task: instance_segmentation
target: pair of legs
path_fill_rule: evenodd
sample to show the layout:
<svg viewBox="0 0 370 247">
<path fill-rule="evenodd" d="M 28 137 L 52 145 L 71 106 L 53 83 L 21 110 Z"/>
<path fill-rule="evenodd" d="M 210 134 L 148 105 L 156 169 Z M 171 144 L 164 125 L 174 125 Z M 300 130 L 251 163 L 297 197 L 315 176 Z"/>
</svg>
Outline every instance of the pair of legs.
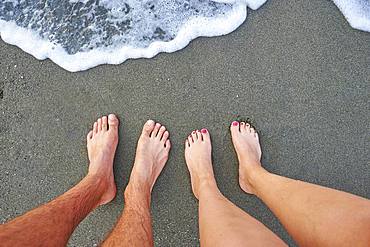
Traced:
<svg viewBox="0 0 370 247">
<path fill-rule="evenodd" d="M 370 200 L 347 193 L 300 181 L 287 178 L 270 173 L 260 165 L 261 153 L 258 133 L 247 123 L 234 121 L 230 127 L 233 144 L 237 154 L 239 163 L 239 184 L 244 192 L 255 195 L 261 199 L 272 211 L 277 216 L 288 232 L 300 246 L 370 246 Z M 191 175 L 193 193 L 199 200 L 199 214 L 200 240 L 202 246 L 285 246 L 284 242 L 260 222 L 240 209 L 223 196 L 218 188 L 213 174 L 211 154 L 211 141 L 209 133 L 205 128 L 200 131 L 193 131 L 186 141 L 185 146 L 186 161 Z"/>
<path fill-rule="evenodd" d="M 305 246 L 367 246 L 370 242 L 370 204 L 369 200 L 343 192 L 275 175 L 263 169 L 260 162 L 261 152 L 257 132 L 246 123 L 232 122 L 231 129 L 233 143 L 239 159 L 239 184 L 246 193 L 254 194 L 264 201 L 280 220 L 298 244 Z M 0 242 L 2 246 L 22 246 L 26 245 L 49 246 L 65 246 L 74 229 L 93 209 L 110 201 L 115 197 L 116 191 L 113 174 L 113 160 L 118 141 L 118 119 L 112 114 L 107 117 L 99 118 L 87 136 L 87 145 L 90 163 L 87 176 L 73 188 L 61 196 L 5 224 L 0 226 Z M 199 221 L 201 246 L 237 246 L 286 245 L 283 241 L 262 224 L 226 199 L 218 189 L 213 172 L 211 158 L 211 144 L 210 133 L 205 129 L 192 132 L 185 142 L 185 156 L 191 177 L 193 193 L 199 200 Z M 104 246 L 153 246 L 150 206 L 151 191 L 156 180 L 167 161 L 170 148 L 169 134 L 163 126 L 150 120 L 145 124 L 138 142 L 136 156 L 129 182 L 125 190 L 125 208 L 114 229 L 102 244 Z"/>
</svg>

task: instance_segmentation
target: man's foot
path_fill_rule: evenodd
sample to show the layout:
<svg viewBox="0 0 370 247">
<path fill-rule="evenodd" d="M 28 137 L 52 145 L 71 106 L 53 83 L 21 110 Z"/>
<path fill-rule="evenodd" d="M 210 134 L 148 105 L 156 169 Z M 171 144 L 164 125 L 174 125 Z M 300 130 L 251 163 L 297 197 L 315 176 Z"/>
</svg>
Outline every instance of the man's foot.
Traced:
<svg viewBox="0 0 370 247">
<path fill-rule="evenodd" d="M 190 134 L 185 142 L 185 157 L 187 166 L 190 173 L 191 179 L 192 189 L 195 196 L 198 200 L 199 190 L 200 184 L 204 181 L 214 180 L 214 175 L 212 166 L 211 149 L 211 142 L 210 135 L 206 128 L 200 131 L 198 130 L 194 131 Z"/>
<path fill-rule="evenodd" d="M 156 123 L 152 120 L 148 120 L 145 124 L 143 128 L 142 133 L 138 141 L 135 160 L 133 169 L 131 173 L 130 183 L 142 188 L 147 188 L 151 191 L 157 179 L 165 165 L 168 159 L 169 151 L 171 146 L 169 138 L 169 133 L 163 125 Z"/>
<path fill-rule="evenodd" d="M 104 116 L 100 118 L 94 123 L 93 128 L 87 135 L 87 141 L 88 157 L 90 162 L 88 174 L 92 176 L 97 176 L 105 180 L 106 178 L 106 183 L 107 189 L 100 201 L 99 205 L 105 204 L 111 201 L 115 197 L 116 193 L 116 186 L 114 181 L 113 168 L 113 162 L 116 149 L 118 142 L 118 128 L 119 122 L 117 118 L 113 113 L 108 116 Z"/>
<path fill-rule="evenodd" d="M 247 193 L 254 194 L 251 184 L 248 179 L 251 173 L 257 168 L 261 167 L 260 158 L 261 160 L 261 148 L 259 142 L 259 138 L 257 133 L 254 128 L 247 123 L 234 121 L 231 125 L 230 129 L 231 129 L 232 140 L 238 157 L 239 163 L 239 183 L 241 188 Z"/>
</svg>

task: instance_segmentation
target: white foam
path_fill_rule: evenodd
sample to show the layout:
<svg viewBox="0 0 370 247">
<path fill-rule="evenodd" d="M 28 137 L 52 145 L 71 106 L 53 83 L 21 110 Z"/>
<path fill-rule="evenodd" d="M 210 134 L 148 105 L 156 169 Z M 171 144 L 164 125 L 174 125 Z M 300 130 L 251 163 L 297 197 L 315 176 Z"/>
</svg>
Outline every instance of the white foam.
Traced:
<svg viewBox="0 0 370 247">
<path fill-rule="evenodd" d="M 161 52 L 173 52 L 181 49 L 188 45 L 190 41 L 200 36 L 218 36 L 227 34 L 233 31 L 245 21 L 247 14 L 247 1 L 237 1 L 233 3 L 232 10 L 225 15 L 218 18 L 207 17 L 191 19 L 180 28 L 175 38 L 170 41 L 165 42 L 161 41 L 155 41 L 145 48 L 140 48 L 129 46 L 123 46 L 112 49 L 113 47 L 93 49 L 89 51 L 72 54 L 67 53 L 60 45 L 50 42 L 48 39 L 42 38 L 34 31 L 27 28 L 20 27 L 13 21 L 4 21 L 0 20 L 0 30 L 1 38 L 6 42 L 17 46 L 38 59 L 44 59 L 49 58 L 58 65 L 67 70 L 73 72 L 85 70 L 101 64 L 119 64 L 130 58 L 150 58 Z M 261 0 L 256 0 L 256 5 L 252 5 L 255 7 L 262 2 Z M 254 1 L 248 0 L 249 3 Z"/>
<path fill-rule="evenodd" d="M 343 14 L 347 20 L 353 28 L 365 31 L 370 32 L 370 1 L 368 0 L 333 0 L 333 1 Z"/>
<path fill-rule="evenodd" d="M 240 1 L 245 2 L 248 7 L 254 10 L 256 10 L 262 6 L 267 0 L 213 0 L 214 2 L 227 3 L 234 3 Z"/>
<path fill-rule="evenodd" d="M 94 45 L 105 40 L 100 36 L 94 36 L 92 49 L 81 48 L 81 50 L 75 53 L 67 52 L 60 43 L 54 42 L 46 37 L 42 38 L 37 30 L 26 27 L 21 27 L 11 20 L 0 20 L 0 36 L 6 42 L 17 46 L 38 59 L 44 59 L 49 58 L 57 64 L 67 70 L 72 72 L 85 70 L 101 64 L 119 64 L 131 58 L 150 58 L 161 52 L 173 52 L 181 49 L 188 45 L 191 40 L 201 36 L 216 36 L 228 34 L 233 31 L 245 21 L 247 14 L 247 7 L 255 10 L 262 6 L 268 0 L 211 0 L 215 2 L 231 4 L 232 10 L 218 16 L 191 18 L 177 30 L 175 24 L 173 31 L 170 23 L 169 30 L 176 33 L 175 37 L 168 41 L 155 41 L 144 47 L 136 46 L 137 42 L 130 42 L 135 45 L 122 45 L 122 41 L 120 36 L 113 36 L 113 46 L 102 46 Z M 350 24 L 354 28 L 370 32 L 370 0 L 333 0 Z M 124 2 L 109 0 L 101 0 L 101 3 L 107 8 L 111 9 L 110 18 L 121 18 Z M 76 4 L 81 3 L 86 4 L 91 0 L 69 0 L 70 3 Z M 125 0 L 135 7 L 139 7 L 140 1 L 134 0 Z M 4 0 L 4 3 L 19 4 L 18 0 Z M 142 22 L 143 28 L 145 32 L 145 22 Z M 92 16 L 90 12 L 88 16 Z M 95 28 L 94 24 L 91 28 Z"/>
</svg>

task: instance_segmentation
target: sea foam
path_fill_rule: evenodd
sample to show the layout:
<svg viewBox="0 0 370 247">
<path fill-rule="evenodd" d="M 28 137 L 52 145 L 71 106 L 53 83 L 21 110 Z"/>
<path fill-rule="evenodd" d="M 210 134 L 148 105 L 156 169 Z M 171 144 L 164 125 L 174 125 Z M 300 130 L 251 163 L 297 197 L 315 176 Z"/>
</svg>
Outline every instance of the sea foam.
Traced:
<svg viewBox="0 0 370 247">
<path fill-rule="evenodd" d="M 0 33 L 3 40 L 8 43 L 16 45 L 39 59 L 49 58 L 57 64 L 69 71 L 78 71 L 85 70 L 100 64 L 119 64 L 130 58 L 150 58 L 161 52 L 173 52 L 183 48 L 192 40 L 200 36 L 218 36 L 232 32 L 245 21 L 247 14 L 247 6 L 257 10 L 266 0 L 219 1 L 205 0 L 67 0 L 1 0 L 0 5 Z"/>
<path fill-rule="evenodd" d="M 337 6 L 343 14 L 352 27 L 360 30 L 370 32 L 370 0 L 333 0 L 333 1 Z"/>
<path fill-rule="evenodd" d="M 192 40 L 201 36 L 218 36 L 227 34 L 233 31 L 245 21 L 247 16 L 247 8 L 256 10 L 268 0 L 47 0 L 0 0 L 0 35 L 5 42 L 15 45 L 39 59 L 49 58 L 64 69 L 74 72 L 88 69 L 101 64 L 119 64 L 130 58 L 150 58 L 161 52 L 172 52 L 182 49 Z M 369 31 L 369 0 L 334 0 L 337 5 L 354 27 Z"/>
</svg>

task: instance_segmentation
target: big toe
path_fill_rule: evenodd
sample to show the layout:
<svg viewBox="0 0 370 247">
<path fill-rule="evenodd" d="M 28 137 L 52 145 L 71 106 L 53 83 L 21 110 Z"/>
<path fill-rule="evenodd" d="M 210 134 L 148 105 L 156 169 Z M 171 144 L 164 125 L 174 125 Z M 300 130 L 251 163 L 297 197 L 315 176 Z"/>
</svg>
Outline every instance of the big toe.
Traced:
<svg viewBox="0 0 370 247">
<path fill-rule="evenodd" d="M 119 121 L 117 117 L 115 117 L 117 116 L 113 114 L 109 114 L 108 119 L 108 123 L 109 129 L 117 130 L 118 129 Z"/>
<path fill-rule="evenodd" d="M 237 121 L 233 121 L 231 124 L 230 130 L 231 130 L 232 135 L 234 135 L 240 133 L 240 123 Z"/>
<path fill-rule="evenodd" d="M 206 128 L 202 128 L 200 132 L 201 132 L 202 140 L 206 142 L 210 142 L 210 136 L 209 132 Z"/>
<path fill-rule="evenodd" d="M 145 124 L 143 128 L 142 135 L 149 137 L 151 134 L 155 126 L 155 122 L 152 120 L 148 120 Z"/>
</svg>

